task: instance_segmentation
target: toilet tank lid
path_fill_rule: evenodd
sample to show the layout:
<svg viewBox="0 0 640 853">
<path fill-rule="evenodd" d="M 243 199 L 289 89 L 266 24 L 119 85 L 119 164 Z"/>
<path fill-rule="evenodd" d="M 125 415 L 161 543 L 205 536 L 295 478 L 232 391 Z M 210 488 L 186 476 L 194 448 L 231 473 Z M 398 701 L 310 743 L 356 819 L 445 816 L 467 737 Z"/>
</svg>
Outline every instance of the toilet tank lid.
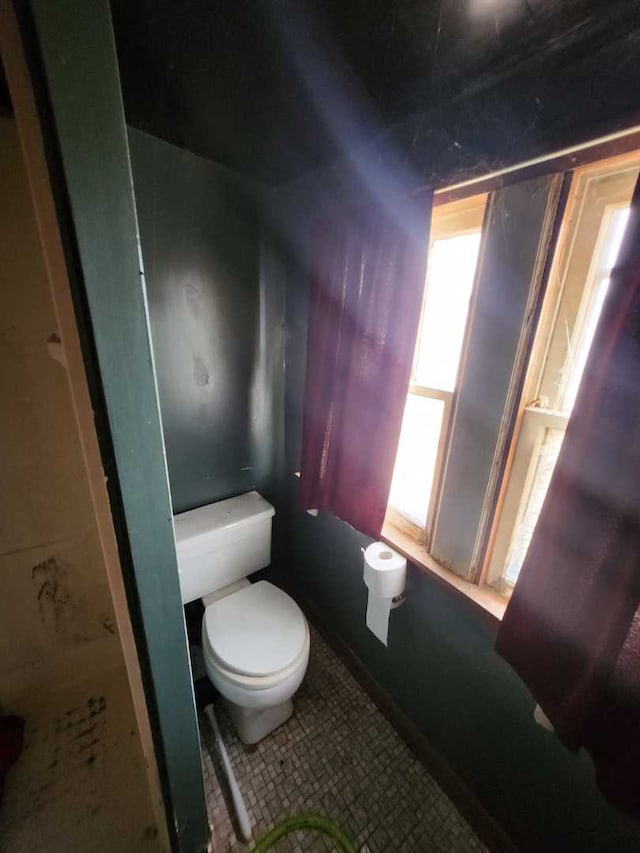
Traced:
<svg viewBox="0 0 640 853">
<path fill-rule="evenodd" d="M 206 534 L 239 526 L 244 523 L 262 521 L 272 517 L 275 513 L 273 506 L 255 491 L 253 491 L 239 496 L 203 506 L 174 516 L 174 524 L 176 543 L 179 544 Z"/>
</svg>

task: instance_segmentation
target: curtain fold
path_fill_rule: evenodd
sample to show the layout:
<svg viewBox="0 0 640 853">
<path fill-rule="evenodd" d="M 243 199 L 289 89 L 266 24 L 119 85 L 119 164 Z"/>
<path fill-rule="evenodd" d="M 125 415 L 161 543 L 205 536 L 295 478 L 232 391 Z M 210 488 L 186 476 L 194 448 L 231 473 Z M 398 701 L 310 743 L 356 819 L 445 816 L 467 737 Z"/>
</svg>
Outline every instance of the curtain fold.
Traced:
<svg viewBox="0 0 640 853">
<path fill-rule="evenodd" d="M 622 809 L 640 819 L 640 180 L 635 190 L 629 222 L 557 465 L 528 553 L 496 640 L 497 651 L 516 669 L 552 723 L 557 734 L 570 749 L 586 748 L 594 759 L 598 784 L 603 792 Z"/>
<path fill-rule="evenodd" d="M 313 237 L 312 275 L 308 330 L 301 475 L 299 502 L 302 508 L 329 511 L 367 535 L 378 538 L 383 524 L 410 375 L 424 288 L 432 196 L 423 194 L 418 201 L 412 198 L 384 209 L 352 211 L 317 224 Z"/>
</svg>

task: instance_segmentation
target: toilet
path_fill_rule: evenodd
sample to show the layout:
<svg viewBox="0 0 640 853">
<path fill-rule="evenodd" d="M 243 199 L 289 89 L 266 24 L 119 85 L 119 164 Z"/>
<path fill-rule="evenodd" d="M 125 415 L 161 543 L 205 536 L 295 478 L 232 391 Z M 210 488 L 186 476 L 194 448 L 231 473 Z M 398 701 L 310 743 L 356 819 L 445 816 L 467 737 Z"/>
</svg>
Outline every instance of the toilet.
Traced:
<svg viewBox="0 0 640 853">
<path fill-rule="evenodd" d="M 275 509 L 261 496 L 255 491 L 239 496 L 173 516 L 182 599 L 184 604 L 200 598 L 205 607 L 202 625 L 203 656 L 207 675 L 223 697 L 240 739 L 247 744 L 255 744 L 288 719 L 293 712 L 292 698 L 303 680 L 309 660 L 310 638 L 307 621 L 296 602 L 282 590 L 264 579 L 252 584 L 248 576 L 270 564 L 271 557 L 271 528 Z"/>
</svg>

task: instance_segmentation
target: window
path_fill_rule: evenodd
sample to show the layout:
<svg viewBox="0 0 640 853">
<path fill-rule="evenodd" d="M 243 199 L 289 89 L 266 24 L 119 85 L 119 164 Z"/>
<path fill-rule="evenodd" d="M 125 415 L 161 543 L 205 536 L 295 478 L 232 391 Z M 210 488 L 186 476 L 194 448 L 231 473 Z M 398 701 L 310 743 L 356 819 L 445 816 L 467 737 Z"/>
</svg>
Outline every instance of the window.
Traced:
<svg viewBox="0 0 640 853">
<path fill-rule="evenodd" d="M 631 196 L 640 170 L 640 151 L 580 168 L 573 174 L 558 236 L 554 226 L 561 199 L 562 174 L 515 184 L 494 193 L 438 206 L 434 210 L 422 316 L 390 494 L 385 536 L 416 560 L 441 573 L 449 570 L 451 582 L 479 601 L 481 596 L 470 589 L 508 595 L 522 567 L 552 476 L 581 381 L 628 218 Z M 545 292 L 543 269 L 552 262 Z"/>
<path fill-rule="evenodd" d="M 569 208 L 565 217 L 563 241 L 559 248 L 529 368 L 529 378 L 525 387 L 525 404 L 521 413 L 517 435 L 512 446 L 512 463 L 503 487 L 504 498 L 500 512 L 496 517 L 496 532 L 486 577 L 486 581 L 507 594 L 517 579 L 536 525 L 561 447 L 564 434 L 578 391 L 628 217 L 630 200 L 638 174 L 638 162 L 622 167 L 618 164 L 588 167 L 575 175 Z"/>
<path fill-rule="evenodd" d="M 418 535 L 430 526 L 433 516 L 435 496 L 465 335 L 481 238 L 482 222 L 487 196 L 479 196 L 464 201 L 436 207 L 433 213 L 424 299 L 410 386 L 401 431 L 389 500 L 389 517 L 398 525 Z"/>
</svg>

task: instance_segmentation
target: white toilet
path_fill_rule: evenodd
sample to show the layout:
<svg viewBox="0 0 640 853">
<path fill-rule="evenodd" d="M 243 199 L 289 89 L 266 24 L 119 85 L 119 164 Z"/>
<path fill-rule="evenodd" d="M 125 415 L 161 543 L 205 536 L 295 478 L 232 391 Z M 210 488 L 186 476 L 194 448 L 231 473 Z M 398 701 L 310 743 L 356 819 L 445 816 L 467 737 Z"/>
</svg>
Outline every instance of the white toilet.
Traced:
<svg viewBox="0 0 640 853">
<path fill-rule="evenodd" d="M 201 598 L 205 607 L 202 628 L 203 649 L 206 673 L 224 698 L 240 739 L 247 744 L 256 743 L 288 719 L 293 711 L 292 697 L 300 685 L 308 665 L 310 642 L 308 625 L 302 611 L 289 595 L 267 581 L 251 584 L 247 576 L 269 565 L 271 557 L 271 528 L 274 508 L 255 491 L 177 515 L 174 519 L 178 566 L 183 604 Z"/>
</svg>

